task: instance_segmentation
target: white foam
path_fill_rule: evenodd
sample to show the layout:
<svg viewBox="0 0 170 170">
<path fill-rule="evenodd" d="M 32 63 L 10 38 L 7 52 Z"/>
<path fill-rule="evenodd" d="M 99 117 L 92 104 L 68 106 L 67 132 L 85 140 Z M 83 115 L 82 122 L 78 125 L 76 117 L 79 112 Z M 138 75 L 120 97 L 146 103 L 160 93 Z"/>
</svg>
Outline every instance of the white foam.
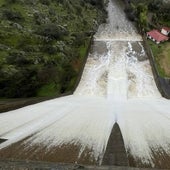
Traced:
<svg viewBox="0 0 170 170">
<path fill-rule="evenodd" d="M 161 148 L 162 149 L 168 154 L 170 154 L 170 126 L 169 111 L 166 111 L 167 103 L 161 99 L 154 99 L 150 100 L 144 99 L 132 99 L 134 100 L 129 100 L 126 104 L 123 112 L 119 113 L 118 123 L 119 123 L 121 129 L 125 144 L 126 148 L 130 153 L 136 160 L 140 160 L 144 163 L 148 163 L 152 165 L 154 167 L 152 151 L 157 152 L 158 150 L 158 153 L 162 152 Z M 165 116 L 166 113 L 169 116 Z M 167 108 L 170 109 L 170 107 Z"/>
<path fill-rule="evenodd" d="M 107 24 L 103 24 L 99 27 L 98 31 L 95 36 L 94 36 L 96 40 L 105 40 L 110 41 L 108 40 L 115 41 L 142 41 L 142 39 L 140 35 L 138 34 L 137 30 L 133 24 L 127 20 L 123 10 L 119 7 L 119 2 L 113 1 L 109 1 L 107 11 L 108 9 L 108 16 L 109 16 Z"/>
<path fill-rule="evenodd" d="M 103 150 L 105 149 L 110 132 L 115 119 L 114 115 L 111 111 L 110 107 L 104 98 L 94 97 L 74 97 L 73 95 L 72 101 L 72 105 L 75 101 L 75 106 L 72 110 L 68 107 L 69 113 L 68 114 L 58 121 L 57 121 L 50 126 L 46 128 L 42 131 L 30 138 L 28 142 L 30 142 L 33 144 L 39 144 L 44 145 L 49 147 L 60 146 L 63 144 L 72 144 L 79 145 L 80 143 L 82 149 L 80 151 L 80 155 L 86 147 L 93 151 L 92 155 L 97 159 L 103 155 Z"/>
</svg>

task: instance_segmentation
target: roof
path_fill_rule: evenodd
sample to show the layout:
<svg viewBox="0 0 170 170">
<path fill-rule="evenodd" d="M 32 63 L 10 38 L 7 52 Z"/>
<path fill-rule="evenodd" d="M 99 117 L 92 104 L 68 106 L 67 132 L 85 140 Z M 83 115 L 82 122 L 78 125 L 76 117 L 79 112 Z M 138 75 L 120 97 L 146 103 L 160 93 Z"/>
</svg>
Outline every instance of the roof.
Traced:
<svg viewBox="0 0 170 170">
<path fill-rule="evenodd" d="M 162 27 L 162 29 L 167 30 L 165 31 L 170 31 L 170 27 Z"/>
<path fill-rule="evenodd" d="M 149 32 L 146 33 L 158 42 L 165 41 L 167 41 L 169 38 L 161 33 L 157 30 L 153 30 Z"/>
</svg>

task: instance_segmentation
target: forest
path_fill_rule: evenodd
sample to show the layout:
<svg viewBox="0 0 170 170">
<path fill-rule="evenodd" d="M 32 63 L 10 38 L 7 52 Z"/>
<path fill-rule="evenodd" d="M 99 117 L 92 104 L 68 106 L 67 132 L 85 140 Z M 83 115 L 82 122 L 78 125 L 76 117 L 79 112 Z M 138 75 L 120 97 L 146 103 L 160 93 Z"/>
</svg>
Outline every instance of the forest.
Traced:
<svg viewBox="0 0 170 170">
<path fill-rule="evenodd" d="M 21 0 L 0 0 L 0 78 L 0 98 L 15 98 L 28 97 L 53 96 L 68 92 L 74 87 L 78 75 L 89 44 L 90 38 L 93 32 L 95 32 L 101 22 L 105 22 L 106 12 L 104 9 L 104 0 Z"/>
<path fill-rule="evenodd" d="M 129 19 L 136 22 L 138 27 L 141 31 L 147 31 L 153 28 L 161 28 L 162 25 L 170 26 L 170 2 L 169 0 L 163 1 L 165 0 L 125 0 L 126 4 L 125 12 L 126 12 Z"/>
</svg>

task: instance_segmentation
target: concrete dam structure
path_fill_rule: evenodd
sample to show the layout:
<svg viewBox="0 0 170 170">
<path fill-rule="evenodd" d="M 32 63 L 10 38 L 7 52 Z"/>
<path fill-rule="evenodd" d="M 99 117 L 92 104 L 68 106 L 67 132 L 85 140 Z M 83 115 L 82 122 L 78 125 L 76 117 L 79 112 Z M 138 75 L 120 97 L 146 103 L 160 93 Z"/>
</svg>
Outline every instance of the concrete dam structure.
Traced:
<svg viewBox="0 0 170 170">
<path fill-rule="evenodd" d="M 0 159 L 11 159 L 41 161 L 59 162 L 80 164 L 97 165 L 107 164 L 112 165 L 120 165 L 142 167 L 170 168 L 170 101 L 161 96 L 155 84 L 150 64 L 144 49 L 141 37 L 132 23 L 127 20 L 123 11 L 121 4 L 115 0 L 110 0 L 108 6 L 108 23 L 100 26 L 94 37 L 94 43 L 87 60 L 81 80 L 73 95 L 59 98 L 0 114 Z"/>
</svg>

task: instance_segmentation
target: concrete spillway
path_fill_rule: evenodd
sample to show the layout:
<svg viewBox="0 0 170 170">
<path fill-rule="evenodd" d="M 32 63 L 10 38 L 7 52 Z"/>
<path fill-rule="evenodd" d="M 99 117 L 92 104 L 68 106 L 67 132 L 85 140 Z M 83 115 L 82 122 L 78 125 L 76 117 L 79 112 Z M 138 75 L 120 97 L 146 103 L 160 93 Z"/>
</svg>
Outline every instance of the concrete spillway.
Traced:
<svg viewBox="0 0 170 170">
<path fill-rule="evenodd" d="M 124 145 L 123 139 L 121 134 L 120 131 L 119 125 L 116 123 L 115 123 L 111 132 L 110 137 L 108 141 L 104 156 L 103 155 L 102 165 L 109 165 L 124 166 L 129 166 L 126 152 Z"/>
<path fill-rule="evenodd" d="M 137 166 L 170 167 L 170 101 L 162 98 L 156 87 L 149 62 L 146 55 L 142 44 L 142 40 L 135 28 L 126 18 L 120 4 L 115 0 L 109 2 L 108 7 L 108 23 L 100 26 L 95 36 L 94 44 L 90 53 L 79 85 L 73 95 L 44 102 L 13 111 L 7 112 L 0 115 L 0 139 L 8 139 L 0 144 L 0 158 L 9 158 L 39 160 L 47 161 L 64 162 L 91 164 L 102 164 L 105 151 L 109 152 L 107 145 L 111 132 L 115 122 L 119 125 L 128 159 L 130 165 Z"/>
</svg>

